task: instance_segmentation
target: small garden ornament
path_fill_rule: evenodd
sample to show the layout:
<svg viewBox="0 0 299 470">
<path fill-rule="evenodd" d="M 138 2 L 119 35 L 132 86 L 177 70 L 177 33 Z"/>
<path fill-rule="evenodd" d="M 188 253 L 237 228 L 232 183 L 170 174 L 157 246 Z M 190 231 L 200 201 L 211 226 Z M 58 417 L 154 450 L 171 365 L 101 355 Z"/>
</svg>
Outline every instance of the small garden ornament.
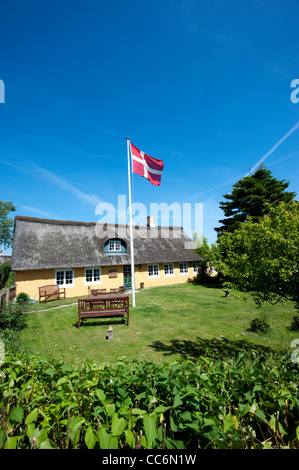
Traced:
<svg viewBox="0 0 299 470">
<path fill-rule="evenodd" d="M 113 339 L 114 335 L 113 334 L 113 330 L 112 326 L 109 326 L 107 334 L 107 338 L 108 340 Z"/>
</svg>

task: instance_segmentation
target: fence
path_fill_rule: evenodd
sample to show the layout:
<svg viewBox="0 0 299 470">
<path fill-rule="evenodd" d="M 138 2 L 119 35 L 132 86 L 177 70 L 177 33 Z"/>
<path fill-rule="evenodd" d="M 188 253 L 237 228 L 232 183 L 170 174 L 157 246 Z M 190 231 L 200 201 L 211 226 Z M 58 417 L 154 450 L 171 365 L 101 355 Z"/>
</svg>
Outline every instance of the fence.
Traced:
<svg viewBox="0 0 299 470">
<path fill-rule="evenodd" d="M 1 311 L 3 303 L 6 302 L 10 303 L 16 296 L 16 285 L 12 286 L 13 287 L 8 288 L 0 294 L 0 311 Z"/>
</svg>

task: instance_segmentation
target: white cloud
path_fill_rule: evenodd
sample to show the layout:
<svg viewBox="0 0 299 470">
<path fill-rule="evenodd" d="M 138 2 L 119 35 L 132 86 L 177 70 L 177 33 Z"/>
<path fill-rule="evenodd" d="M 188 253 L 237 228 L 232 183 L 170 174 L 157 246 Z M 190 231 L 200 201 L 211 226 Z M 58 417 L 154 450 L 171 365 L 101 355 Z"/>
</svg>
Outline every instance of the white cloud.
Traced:
<svg viewBox="0 0 299 470">
<path fill-rule="evenodd" d="M 49 182 L 73 195 L 75 197 L 85 203 L 95 206 L 103 200 L 96 195 L 88 194 L 82 191 L 70 183 L 63 177 L 47 170 L 37 164 L 33 162 L 32 166 L 21 166 L 17 164 L 11 162 L 0 160 L 0 163 L 4 164 L 11 167 L 15 169 L 21 173 L 39 180 L 43 178 L 48 184 Z"/>
<path fill-rule="evenodd" d="M 247 176 L 251 174 L 256 168 L 260 166 L 262 162 L 272 154 L 288 137 L 299 128 L 299 121 L 278 141 L 258 162 L 257 162 L 245 176 Z"/>
<path fill-rule="evenodd" d="M 18 207 L 19 210 L 19 208 L 27 211 L 32 212 L 38 215 L 49 218 L 55 218 L 57 217 L 53 215 L 46 211 L 32 207 L 33 206 L 22 205 Z"/>
<path fill-rule="evenodd" d="M 37 176 L 43 177 L 46 181 L 51 182 L 55 185 L 65 190 L 71 194 L 78 199 L 85 203 L 95 206 L 102 201 L 98 196 L 85 193 L 77 188 L 66 180 L 66 179 L 41 167 L 37 165 L 34 170 Z"/>
</svg>

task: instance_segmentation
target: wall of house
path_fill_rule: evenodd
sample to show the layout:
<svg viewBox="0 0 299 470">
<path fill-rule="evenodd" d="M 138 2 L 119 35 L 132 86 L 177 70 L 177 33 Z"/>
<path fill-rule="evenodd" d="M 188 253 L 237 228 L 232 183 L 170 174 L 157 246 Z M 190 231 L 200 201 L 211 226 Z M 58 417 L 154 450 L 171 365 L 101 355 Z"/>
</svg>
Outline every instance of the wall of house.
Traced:
<svg viewBox="0 0 299 470">
<path fill-rule="evenodd" d="M 123 266 L 113 266 L 105 267 L 101 267 L 101 281 L 93 283 L 86 283 L 85 278 L 85 268 L 74 268 L 74 281 L 72 286 L 61 286 L 66 288 L 66 297 L 86 296 L 90 294 L 92 289 L 101 288 L 106 288 L 108 292 L 112 288 L 117 288 L 124 285 Z M 140 283 L 143 282 L 145 288 L 149 287 L 184 283 L 191 279 L 196 275 L 193 270 L 192 262 L 188 262 L 189 272 L 180 275 L 179 267 L 179 263 L 174 263 L 174 275 L 165 275 L 164 268 L 164 264 L 159 263 L 159 272 L 158 276 L 150 277 L 148 273 L 148 264 L 139 265 L 135 265 L 135 283 L 136 289 L 140 289 Z M 39 299 L 39 287 L 56 283 L 55 278 L 55 269 L 47 270 L 25 271 L 16 271 L 15 276 L 15 282 L 17 286 L 17 295 L 21 292 L 26 292 L 30 297 Z M 112 274 L 108 271 L 117 271 L 117 277 L 111 277 Z"/>
</svg>

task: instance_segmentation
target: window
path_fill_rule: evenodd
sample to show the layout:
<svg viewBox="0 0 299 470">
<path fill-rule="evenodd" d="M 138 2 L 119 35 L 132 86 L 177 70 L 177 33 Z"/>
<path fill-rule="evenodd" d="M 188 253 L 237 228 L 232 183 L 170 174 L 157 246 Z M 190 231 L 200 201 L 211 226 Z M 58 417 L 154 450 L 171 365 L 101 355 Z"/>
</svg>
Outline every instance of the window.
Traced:
<svg viewBox="0 0 299 470">
<path fill-rule="evenodd" d="M 117 238 L 118 239 L 110 239 L 105 242 L 104 248 L 104 252 L 108 254 L 109 255 L 125 255 L 127 251 L 126 245 L 125 241 L 122 240 Z"/>
<path fill-rule="evenodd" d="M 101 271 L 99 267 L 94 267 L 96 268 L 86 268 L 85 271 L 85 283 L 88 284 L 96 284 L 101 282 Z"/>
<path fill-rule="evenodd" d="M 55 274 L 56 284 L 63 286 L 69 287 L 74 285 L 74 271 L 72 270 L 57 270 Z"/>
<path fill-rule="evenodd" d="M 179 270 L 181 275 L 188 274 L 189 272 L 188 263 L 179 263 Z"/>
<path fill-rule="evenodd" d="M 217 272 L 216 271 L 214 267 L 215 266 L 210 266 L 209 269 L 209 274 L 213 274 Z"/>
<path fill-rule="evenodd" d="M 114 252 L 120 252 L 121 250 L 121 244 L 120 240 L 109 240 L 108 249 L 109 252 L 113 251 Z"/>
<path fill-rule="evenodd" d="M 194 274 L 198 274 L 199 273 L 198 266 L 198 262 L 193 262 L 193 272 Z"/>
<path fill-rule="evenodd" d="M 172 263 L 168 264 L 164 264 L 164 275 L 167 276 L 174 276 L 174 264 Z"/>
<path fill-rule="evenodd" d="M 157 264 L 150 264 L 152 265 L 148 265 L 148 276 L 151 277 L 159 277 L 159 265 Z"/>
</svg>

